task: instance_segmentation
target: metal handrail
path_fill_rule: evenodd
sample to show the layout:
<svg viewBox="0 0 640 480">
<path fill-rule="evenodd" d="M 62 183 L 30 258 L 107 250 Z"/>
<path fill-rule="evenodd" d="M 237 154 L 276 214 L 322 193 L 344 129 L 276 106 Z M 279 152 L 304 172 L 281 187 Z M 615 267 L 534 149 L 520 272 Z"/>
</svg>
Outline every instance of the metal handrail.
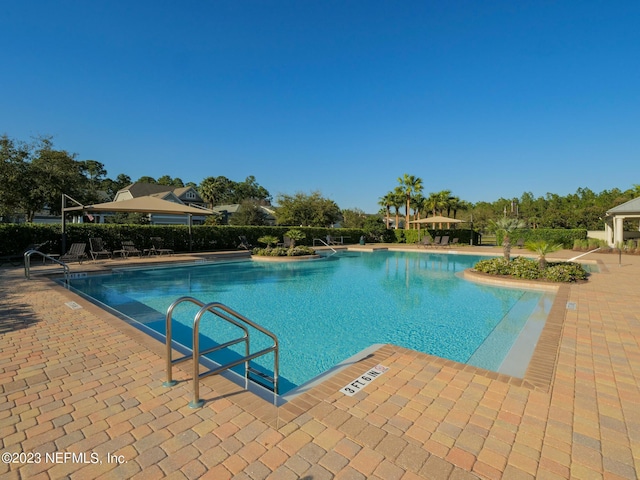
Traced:
<svg viewBox="0 0 640 480">
<path fill-rule="evenodd" d="M 24 253 L 24 263 L 25 277 L 30 280 L 30 271 L 31 257 L 33 254 L 37 254 L 41 256 L 46 260 L 47 259 L 62 266 L 64 275 L 65 283 L 68 283 L 69 279 L 69 274 L 70 272 L 69 267 L 66 263 L 37 250 L 32 249 Z"/>
<path fill-rule="evenodd" d="M 335 253 L 337 253 L 337 251 L 330 245 L 326 242 L 320 238 L 314 238 L 314 243 L 316 240 L 328 247 Z"/>
<path fill-rule="evenodd" d="M 255 372 L 250 366 L 249 361 L 274 351 L 274 374 L 272 378 L 263 376 L 273 383 L 274 405 L 277 401 L 278 387 L 279 349 L 277 337 L 271 332 L 223 304 L 216 302 L 206 304 L 192 297 L 181 297 L 172 303 L 167 311 L 166 322 L 167 379 L 164 383 L 165 386 L 172 386 L 176 384 L 172 379 L 172 365 L 192 358 L 193 362 L 193 400 L 188 404 L 192 408 L 201 407 L 204 403 L 199 397 L 199 380 L 208 376 L 218 374 L 243 363 L 245 364 L 245 388 L 248 388 L 249 376 L 250 372 Z M 202 307 L 194 317 L 193 330 L 193 339 L 192 356 L 188 355 L 172 360 L 172 342 L 171 323 L 173 310 L 182 302 L 193 303 Z M 200 352 L 199 343 L 199 326 L 203 315 L 208 312 L 243 330 L 243 336 Z M 245 342 L 245 355 L 239 359 L 203 373 L 199 372 L 200 356 L 217 351 L 242 342 Z M 247 326 L 251 327 L 268 336 L 274 341 L 273 345 L 253 354 L 250 353 L 250 335 Z"/>
</svg>

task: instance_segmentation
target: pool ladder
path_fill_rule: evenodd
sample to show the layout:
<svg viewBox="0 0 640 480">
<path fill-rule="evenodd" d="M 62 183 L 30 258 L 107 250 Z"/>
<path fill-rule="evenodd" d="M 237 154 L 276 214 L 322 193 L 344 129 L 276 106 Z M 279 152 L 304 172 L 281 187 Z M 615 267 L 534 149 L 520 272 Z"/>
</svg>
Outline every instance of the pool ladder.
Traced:
<svg viewBox="0 0 640 480">
<path fill-rule="evenodd" d="M 274 391 L 274 405 L 277 401 L 278 388 L 279 350 L 277 337 L 273 333 L 258 325 L 232 309 L 218 302 L 204 303 L 192 297 L 186 296 L 178 299 L 169 306 L 166 316 L 166 381 L 162 384 L 167 387 L 174 386 L 177 382 L 172 379 L 172 365 L 193 359 L 193 398 L 189 405 L 192 409 L 201 407 L 205 402 L 199 398 L 199 383 L 200 379 L 223 372 L 241 364 L 245 363 L 245 389 L 248 389 L 250 380 L 265 388 Z M 195 316 L 193 323 L 193 343 L 192 354 L 174 359 L 172 357 L 172 315 L 175 308 L 180 304 L 186 302 L 193 303 L 201 308 Z M 199 347 L 199 328 L 200 322 L 205 313 L 210 313 L 243 331 L 243 336 L 203 351 Z M 245 343 L 245 355 L 238 359 L 205 372 L 200 373 L 199 369 L 201 356 L 230 347 L 240 343 Z M 269 347 L 254 353 L 250 353 L 250 334 L 248 326 L 255 329 L 273 339 L 273 345 Z M 274 365 L 272 377 L 250 366 L 250 361 L 274 351 Z M 260 380 L 250 377 L 251 375 L 258 376 Z M 265 384 L 270 382 L 271 386 Z"/>
</svg>

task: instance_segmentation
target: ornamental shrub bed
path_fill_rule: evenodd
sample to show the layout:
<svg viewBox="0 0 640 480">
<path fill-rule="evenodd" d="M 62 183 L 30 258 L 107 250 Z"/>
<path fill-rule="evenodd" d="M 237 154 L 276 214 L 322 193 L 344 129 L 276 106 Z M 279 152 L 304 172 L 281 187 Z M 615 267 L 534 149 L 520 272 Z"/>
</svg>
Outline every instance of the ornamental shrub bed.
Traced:
<svg viewBox="0 0 640 480">
<path fill-rule="evenodd" d="M 573 262 L 549 262 L 546 269 L 540 269 L 538 262 L 535 260 L 522 257 L 517 257 L 508 263 L 503 257 L 478 261 L 474 267 L 475 270 L 481 272 L 492 275 L 509 276 L 516 278 L 532 280 L 544 280 L 554 282 L 575 282 L 587 279 L 588 273 L 579 263 Z"/>
<path fill-rule="evenodd" d="M 262 248 L 255 248 L 251 251 L 253 255 L 262 256 L 270 256 L 274 257 L 287 256 L 297 256 L 314 255 L 317 253 L 312 248 L 305 246 L 296 246 L 292 248 L 278 247 L 270 248 L 272 247 Z"/>
</svg>

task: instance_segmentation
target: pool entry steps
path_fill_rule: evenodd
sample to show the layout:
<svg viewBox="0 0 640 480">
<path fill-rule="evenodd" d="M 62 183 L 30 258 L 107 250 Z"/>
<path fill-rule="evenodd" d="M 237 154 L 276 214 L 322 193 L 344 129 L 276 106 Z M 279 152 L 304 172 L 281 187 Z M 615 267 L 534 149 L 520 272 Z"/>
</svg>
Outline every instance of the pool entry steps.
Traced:
<svg viewBox="0 0 640 480">
<path fill-rule="evenodd" d="M 277 401 L 279 353 L 278 339 L 273 333 L 258 325 L 232 309 L 218 302 L 204 303 L 192 297 L 186 296 L 177 299 L 168 307 L 166 317 L 166 380 L 163 385 L 167 387 L 174 386 L 177 382 L 172 379 L 172 365 L 193 359 L 193 400 L 188 404 L 192 408 L 200 408 L 205 402 L 199 398 L 199 381 L 203 378 L 224 372 L 238 365 L 245 364 L 245 389 L 249 388 L 249 380 L 274 392 L 274 405 Z M 195 316 L 193 322 L 193 333 L 192 354 L 177 358 L 172 360 L 172 337 L 171 328 L 173 311 L 179 304 L 189 302 L 201 307 Z M 201 319 L 207 312 L 242 330 L 244 335 L 200 352 L 199 346 L 199 327 Z M 203 373 L 199 373 L 200 357 L 244 342 L 245 348 L 245 355 L 228 363 L 219 366 Z M 273 345 L 254 353 L 250 353 L 250 332 L 248 326 L 273 339 Z M 250 361 L 274 351 L 273 377 L 268 375 L 250 366 Z"/>
</svg>

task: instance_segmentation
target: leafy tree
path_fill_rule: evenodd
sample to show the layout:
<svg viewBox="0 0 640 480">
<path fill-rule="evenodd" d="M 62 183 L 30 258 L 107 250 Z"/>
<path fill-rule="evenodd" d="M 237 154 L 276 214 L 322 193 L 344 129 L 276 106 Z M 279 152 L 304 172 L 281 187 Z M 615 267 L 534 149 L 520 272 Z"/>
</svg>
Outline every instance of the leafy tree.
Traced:
<svg viewBox="0 0 640 480">
<path fill-rule="evenodd" d="M 323 227 L 328 227 L 337 222 L 340 217 L 340 209 L 334 201 L 322 197 L 321 192 L 313 192 L 310 196 L 300 192 L 293 195 L 282 194 L 278 196 L 277 201 L 278 207 L 274 210 L 278 224 L 283 225 L 293 225 Z"/>
<path fill-rule="evenodd" d="M 118 191 L 132 184 L 133 183 L 130 176 L 120 173 L 115 180 L 108 178 L 102 181 L 102 189 L 108 194 L 109 198 L 113 199 Z"/>
<path fill-rule="evenodd" d="M 61 198 L 63 193 L 68 195 L 82 202 L 86 202 L 87 190 L 87 179 L 83 174 L 83 164 L 75 160 L 74 156 L 63 150 L 54 150 L 52 142 L 50 137 L 41 137 L 37 143 L 33 159 L 29 165 L 28 174 L 32 187 L 24 198 L 22 207 L 27 215 L 27 221 L 32 222 L 36 212 L 43 210 L 47 205 L 53 214 L 61 214 Z"/>
<path fill-rule="evenodd" d="M 178 188 L 184 187 L 185 186 L 182 180 L 178 177 L 175 178 L 175 179 L 168 175 L 164 175 L 158 178 L 156 183 L 160 185 L 170 186 Z M 151 183 L 153 182 L 148 182 Z"/>
<path fill-rule="evenodd" d="M 342 210 L 342 226 L 345 228 L 362 228 L 364 224 L 367 217 L 364 211 L 357 209 L 346 209 Z"/>
<path fill-rule="evenodd" d="M 369 215 L 366 219 L 362 228 L 367 235 L 370 240 L 377 242 L 390 242 L 395 237 L 392 231 L 387 229 L 386 225 L 381 218 L 375 215 Z"/>
<path fill-rule="evenodd" d="M 5 219 L 9 219 L 21 207 L 24 197 L 28 192 L 30 182 L 29 182 L 27 173 L 30 154 L 29 147 L 25 144 L 18 143 L 4 134 L 0 139 L 0 186 L 0 215 Z"/>
<path fill-rule="evenodd" d="M 241 204 L 237 212 L 230 217 L 229 222 L 232 225 L 258 225 L 256 226 L 267 225 L 266 214 L 258 204 L 251 200 L 244 200 Z"/>
<path fill-rule="evenodd" d="M 157 184 L 158 182 L 153 177 L 147 176 L 142 176 L 135 182 L 138 183 L 144 183 Z"/>
</svg>

